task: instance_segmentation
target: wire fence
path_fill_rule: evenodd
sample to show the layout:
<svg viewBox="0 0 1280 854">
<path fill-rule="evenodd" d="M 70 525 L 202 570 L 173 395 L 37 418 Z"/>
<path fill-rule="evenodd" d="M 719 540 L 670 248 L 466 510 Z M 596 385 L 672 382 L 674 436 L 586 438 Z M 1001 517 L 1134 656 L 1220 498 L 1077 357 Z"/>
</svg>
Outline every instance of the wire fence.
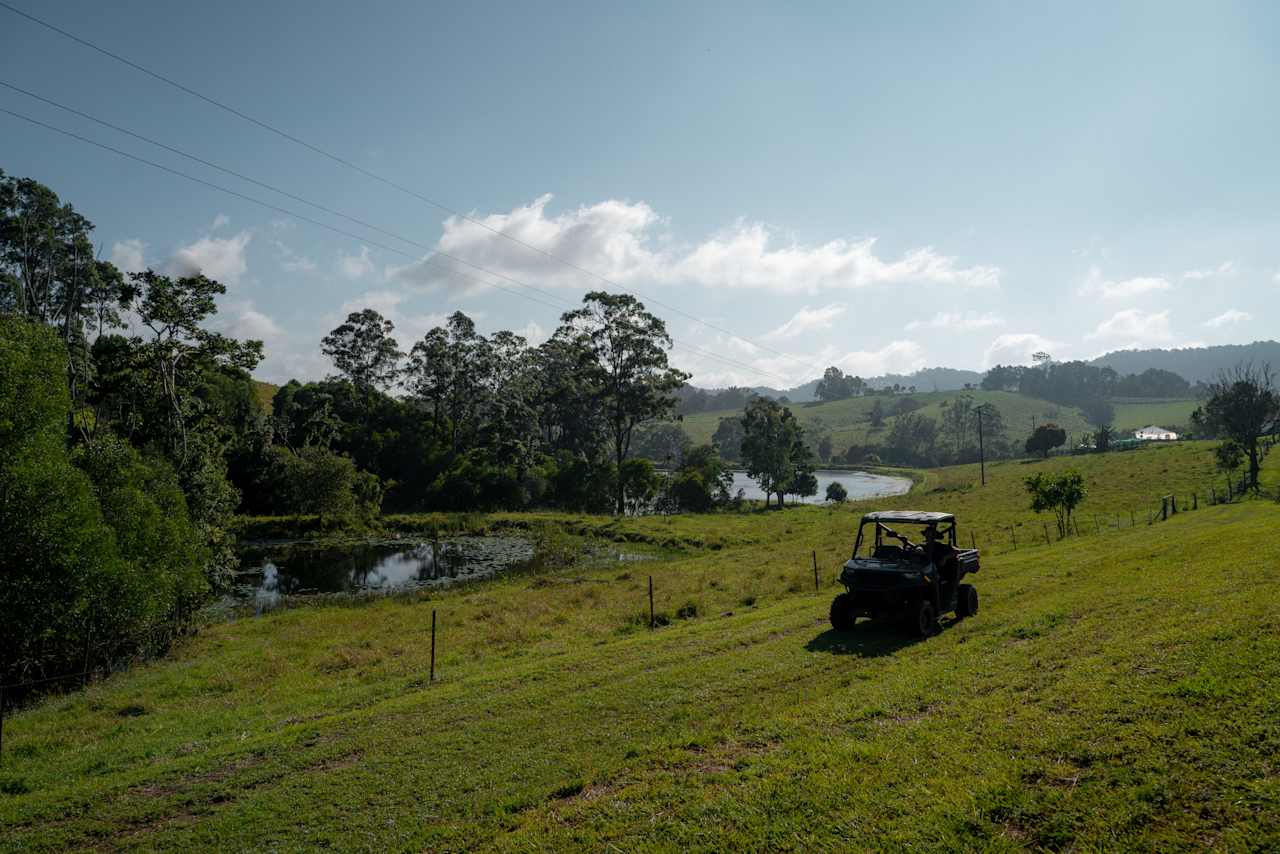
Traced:
<svg viewBox="0 0 1280 854">
<path fill-rule="evenodd" d="M 1193 512 L 1204 506 L 1232 503 L 1252 493 L 1245 477 L 1236 481 L 1229 479 L 1210 485 L 1207 490 L 1165 494 L 1137 508 L 1072 514 L 1063 529 L 1043 518 L 1018 521 L 1011 525 L 985 529 L 970 528 L 968 542 L 962 537 L 957 545 L 962 547 L 966 545 L 992 555 L 1046 547 L 1070 540 L 1144 526 L 1152 526 L 1180 513 Z M 0 766 L 4 761 L 3 739 L 5 715 L 8 709 L 45 686 L 78 681 L 83 688 L 95 678 L 105 677 L 164 654 L 178 638 L 196 633 L 196 626 L 187 618 L 154 625 L 146 634 L 143 642 L 131 641 L 132 652 L 127 655 L 103 655 L 105 650 L 120 651 L 122 643 L 118 638 L 97 644 L 86 643 L 84 655 L 85 666 L 79 671 L 0 684 Z M 437 615 L 433 608 L 431 620 L 431 644 L 429 684 L 435 682 Z M 666 622 L 656 618 L 654 607 L 654 583 L 651 575 L 648 580 L 649 628 L 654 629 Z M 804 555 L 812 565 L 815 592 L 821 589 L 818 553 L 811 549 Z M 1280 502 L 1280 489 L 1274 498 Z"/>
<path fill-rule="evenodd" d="M 1069 539 L 1100 535 L 1112 531 L 1153 525 L 1180 513 L 1192 512 L 1204 507 L 1233 503 L 1249 495 L 1269 495 L 1263 490 L 1252 491 L 1246 477 L 1227 479 L 1210 484 L 1207 489 L 1163 493 L 1138 506 L 1122 509 L 1110 508 L 1104 511 L 1078 510 L 1071 515 L 1061 531 L 1056 520 L 1037 517 L 1015 521 L 1011 524 L 985 528 L 969 528 L 968 538 L 962 537 L 958 545 L 976 548 L 989 554 L 1003 554 L 1034 547 L 1052 545 Z M 1280 491 L 1276 491 L 1275 499 L 1280 502 Z"/>
</svg>

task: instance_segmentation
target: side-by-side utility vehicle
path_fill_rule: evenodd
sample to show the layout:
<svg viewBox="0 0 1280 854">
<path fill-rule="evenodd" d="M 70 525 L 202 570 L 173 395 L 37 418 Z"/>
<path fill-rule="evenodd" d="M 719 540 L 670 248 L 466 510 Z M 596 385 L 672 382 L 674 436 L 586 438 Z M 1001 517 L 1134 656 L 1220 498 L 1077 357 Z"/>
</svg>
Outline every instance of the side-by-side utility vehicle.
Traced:
<svg viewBox="0 0 1280 854">
<path fill-rule="evenodd" d="M 962 579 L 979 570 L 979 550 L 958 548 L 956 522 L 953 514 L 921 511 L 882 511 L 865 514 L 861 521 L 851 559 L 844 564 L 838 580 L 847 590 L 835 597 L 830 610 L 830 622 L 837 631 L 852 631 L 858 617 L 899 619 L 912 634 L 924 637 L 935 632 L 939 615 L 954 611 L 958 619 L 975 615 L 978 609 L 978 591 Z"/>
</svg>

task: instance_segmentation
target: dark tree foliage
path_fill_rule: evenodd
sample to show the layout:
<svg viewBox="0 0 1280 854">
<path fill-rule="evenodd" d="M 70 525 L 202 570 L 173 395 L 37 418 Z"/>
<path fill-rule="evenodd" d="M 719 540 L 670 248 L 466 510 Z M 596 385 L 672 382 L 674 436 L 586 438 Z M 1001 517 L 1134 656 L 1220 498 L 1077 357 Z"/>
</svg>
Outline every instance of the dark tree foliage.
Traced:
<svg viewBox="0 0 1280 854">
<path fill-rule="evenodd" d="M 396 383 L 399 373 L 399 362 L 403 356 L 393 338 L 394 324 L 371 308 L 349 314 L 345 322 L 326 335 L 321 343 L 321 352 L 332 359 L 339 372 L 362 390 L 385 389 Z"/>
<path fill-rule="evenodd" d="M 1114 406 L 1104 398 L 1093 398 L 1080 403 L 1080 408 L 1087 421 L 1096 428 L 1109 428 L 1114 420 Z"/>
<path fill-rule="evenodd" d="M 932 465 L 937 458 L 938 426 L 935 420 L 918 412 L 911 412 L 896 418 L 885 439 L 884 453 L 888 461 L 904 465 Z"/>
<path fill-rule="evenodd" d="M 812 495 L 816 490 L 816 480 L 809 491 L 813 467 L 812 453 L 804 442 L 803 430 L 789 409 L 778 402 L 763 398 L 755 398 L 746 407 L 742 418 L 743 436 L 741 451 L 748 475 L 757 481 L 766 496 L 766 507 L 769 507 L 769 496 L 777 495 L 780 508 L 786 494 Z"/>
<path fill-rule="evenodd" d="M 1123 376 L 1115 385 L 1115 395 L 1122 397 L 1155 398 L 1184 398 L 1191 394 L 1192 386 L 1186 379 L 1172 371 L 1155 368 L 1149 368 L 1141 373 Z"/>
<path fill-rule="evenodd" d="M 1032 435 L 1026 440 L 1025 449 L 1027 453 L 1041 455 L 1046 459 L 1051 450 L 1066 444 L 1066 434 L 1065 430 L 1052 423 L 1037 425 Z"/>
<path fill-rule="evenodd" d="M 831 401 L 845 399 L 859 395 L 864 392 L 866 385 L 862 378 L 854 376 L 847 376 L 837 367 L 832 366 L 827 368 L 815 389 L 815 396 L 822 401 Z"/>
<path fill-rule="evenodd" d="M 582 308 L 563 314 L 560 336 L 592 354 L 594 379 L 613 448 L 614 464 L 620 468 L 627 455 L 635 426 L 647 420 L 664 417 L 673 411 L 675 404 L 674 391 L 687 381 L 688 375 L 669 366 L 666 352 L 673 344 L 663 321 L 645 310 L 643 304 L 631 296 L 595 291 L 584 296 Z M 625 512 L 625 484 L 620 478 L 616 485 L 615 511 L 620 515 Z"/>
<path fill-rule="evenodd" d="M 692 442 L 678 423 L 662 421 L 651 421 L 638 425 L 633 436 L 629 456 L 645 458 L 665 467 L 679 467 L 686 452 L 692 446 Z"/>
<path fill-rule="evenodd" d="M 740 416 L 722 417 L 711 439 L 724 459 L 734 462 L 740 462 L 742 458 L 742 441 L 744 436 L 743 423 Z"/>
<path fill-rule="evenodd" d="M 1257 490 L 1262 453 L 1259 438 L 1280 430 L 1280 391 L 1276 390 L 1275 377 L 1269 365 L 1258 367 L 1241 364 L 1228 371 L 1224 371 L 1210 387 L 1210 399 L 1193 416 L 1193 420 L 1211 434 L 1228 439 L 1236 445 L 1247 460 L 1247 474 L 1250 487 Z"/>
<path fill-rule="evenodd" d="M 101 429 L 95 441 L 72 450 L 67 447 L 66 414 L 72 404 L 66 377 L 67 348 L 54 328 L 0 312 L 0 532 L 0 681 L 37 678 L 83 668 L 87 641 L 94 640 L 89 664 L 139 648 L 155 627 L 187 612 L 206 588 L 202 572 L 209 558 L 188 514 L 187 502 L 170 467 L 162 460 L 147 458 Z"/>
<path fill-rule="evenodd" d="M 715 390 L 700 389 L 686 384 L 677 389 L 674 394 L 677 399 L 675 411 L 678 416 L 703 412 L 711 412 L 742 408 L 755 393 L 752 389 L 743 387 L 732 387 Z"/>
</svg>

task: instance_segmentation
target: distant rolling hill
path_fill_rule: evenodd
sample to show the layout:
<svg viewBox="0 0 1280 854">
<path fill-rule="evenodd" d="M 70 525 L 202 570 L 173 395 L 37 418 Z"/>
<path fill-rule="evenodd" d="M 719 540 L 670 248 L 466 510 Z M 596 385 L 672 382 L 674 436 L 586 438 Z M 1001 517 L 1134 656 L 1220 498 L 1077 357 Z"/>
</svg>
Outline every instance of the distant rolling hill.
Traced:
<svg viewBox="0 0 1280 854">
<path fill-rule="evenodd" d="M 963 391 L 917 393 L 909 397 L 925 405 L 918 412 L 941 422 L 942 402 L 954 399 L 960 394 L 970 394 L 977 402 L 990 403 L 998 408 L 1004 420 L 1007 438 L 1020 441 L 1030 434 L 1033 423 L 1055 422 L 1073 437 L 1092 431 L 1078 409 L 1009 392 Z M 791 409 L 803 426 L 813 427 L 820 423 L 832 432 L 834 453 L 842 453 L 851 445 L 877 444 L 883 441 L 893 423 L 893 417 L 886 418 L 885 426 L 876 432 L 871 429 L 868 416 L 877 399 L 888 412 L 899 397 L 866 396 L 831 402 L 793 405 Z M 681 426 L 696 444 L 709 443 L 721 418 L 741 415 L 740 409 L 685 415 Z"/>
<path fill-rule="evenodd" d="M 1221 371 L 1229 369 L 1241 363 L 1268 364 L 1280 371 L 1280 341 L 1259 341 L 1245 345 L 1225 345 L 1197 348 L 1171 349 L 1127 350 L 1108 353 L 1092 361 L 1093 365 L 1110 367 L 1121 375 L 1140 373 L 1151 368 L 1167 370 L 1178 374 L 1190 382 L 1212 382 Z"/>
</svg>

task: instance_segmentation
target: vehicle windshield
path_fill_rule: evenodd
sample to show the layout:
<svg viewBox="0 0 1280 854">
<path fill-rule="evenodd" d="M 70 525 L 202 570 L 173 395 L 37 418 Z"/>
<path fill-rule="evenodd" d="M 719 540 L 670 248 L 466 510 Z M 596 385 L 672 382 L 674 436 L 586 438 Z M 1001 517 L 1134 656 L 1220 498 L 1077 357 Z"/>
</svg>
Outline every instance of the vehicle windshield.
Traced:
<svg viewBox="0 0 1280 854">
<path fill-rule="evenodd" d="M 910 522 L 889 524 L 877 521 L 864 521 L 860 527 L 852 557 L 873 557 L 883 559 L 897 559 L 910 556 L 928 557 L 929 549 L 938 546 L 955 547 L 955 522 L 942 524 Z"/>
</svg>

